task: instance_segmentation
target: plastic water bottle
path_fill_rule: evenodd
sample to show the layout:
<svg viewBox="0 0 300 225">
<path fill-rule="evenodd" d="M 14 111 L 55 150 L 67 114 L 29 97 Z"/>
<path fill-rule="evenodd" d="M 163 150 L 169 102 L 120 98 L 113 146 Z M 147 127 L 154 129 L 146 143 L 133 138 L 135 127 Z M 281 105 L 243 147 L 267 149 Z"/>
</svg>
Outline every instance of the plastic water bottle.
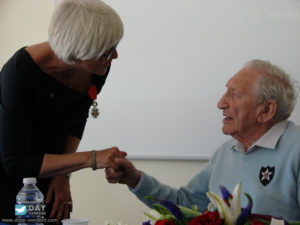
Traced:
<svg viewBox="0 0 300 225">
<path fill-rule="evenodd" d="M 36 183 L 36 178 L 24 178 L 23 181 L 24 186 L 23 187 L 20 191 L 16 197 L 15 214 L 17 218 L 18 224 L 21 225 L 30 223 L 31 224 L 37 224 L 42 225 L 44 215 L 45 215 L 44 209 L 45 209 L 44 201 L 44 197 L 41 191 L 37 188 Z"/>
</svg>

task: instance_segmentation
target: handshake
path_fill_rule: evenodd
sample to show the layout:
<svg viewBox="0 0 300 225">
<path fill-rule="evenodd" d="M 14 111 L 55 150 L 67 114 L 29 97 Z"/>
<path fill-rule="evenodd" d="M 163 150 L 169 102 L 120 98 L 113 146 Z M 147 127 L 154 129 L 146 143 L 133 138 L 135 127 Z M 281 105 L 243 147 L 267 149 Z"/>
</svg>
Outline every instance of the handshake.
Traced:
<svg viewBox="0 0 300 225">
<path fill-rule="evenodd" d="M 103 150 L 97 151 L 92 151 L 92 169 L 100 169 L 105 168 L 106 178 L 109 183 L 116 183 L 125 184 L 132 188 L 136 187 L 141 177 L 142 172 L 136 169 L 132 162 L 126 158 L 127 154 L 126 152 L 120 151 L 117 147 L 114 147 Z"/>
</svg>

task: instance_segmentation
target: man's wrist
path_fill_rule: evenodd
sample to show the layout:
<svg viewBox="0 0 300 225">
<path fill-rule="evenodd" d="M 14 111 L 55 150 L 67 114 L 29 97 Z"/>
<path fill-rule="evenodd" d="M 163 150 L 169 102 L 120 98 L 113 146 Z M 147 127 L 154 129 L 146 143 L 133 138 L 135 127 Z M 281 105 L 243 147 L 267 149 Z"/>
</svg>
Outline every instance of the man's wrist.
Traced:
<svg viewBox="0 0 300 225">
<path fill-rule="evenodd" d="M 138 170 L 137 169 L 136 174 L 134 181 L 129 184 L 128 183 L 128 187 L 134 191 L 136 191 L 139 187 L 141 183 L 142 179 L 142 171 Z"/>
</svg>

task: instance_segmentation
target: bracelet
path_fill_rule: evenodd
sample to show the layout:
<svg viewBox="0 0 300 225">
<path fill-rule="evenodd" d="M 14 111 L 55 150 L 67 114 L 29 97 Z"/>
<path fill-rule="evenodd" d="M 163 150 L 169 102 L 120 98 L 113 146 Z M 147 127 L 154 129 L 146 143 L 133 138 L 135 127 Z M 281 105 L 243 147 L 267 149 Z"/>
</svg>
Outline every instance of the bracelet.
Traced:
<svg viewBox="0 0 300 225">
<path fill-rule="evenodd" d="M 92 164 L 92 169 L 95 170 L 97 169 L 96 162 L 96 151 L 94 150 L 92 150 L 92 162 L 91 166 Z"/>
</svg>

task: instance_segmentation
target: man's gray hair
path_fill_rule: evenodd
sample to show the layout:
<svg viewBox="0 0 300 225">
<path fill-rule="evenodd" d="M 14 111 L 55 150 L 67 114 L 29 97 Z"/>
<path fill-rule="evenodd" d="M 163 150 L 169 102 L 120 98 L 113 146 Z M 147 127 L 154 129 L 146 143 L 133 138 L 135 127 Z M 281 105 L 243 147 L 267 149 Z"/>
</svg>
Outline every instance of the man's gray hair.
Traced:
<svg viewBox="0 0 300 225">
<path fill-rule="evenodd" d="M 52 49 L 57 56 L 67 64 L 74 64 L 74 60 L 80 60 L 97 59 L 101 57 L 104 53 L 106 51 L 117 45 L 123 35 L 123 24 L 117 12 L 109 6 L 100 0 L 62 0 L 57 4 L 50 21 L 48 33 L 48 40 Z"/>
<path fill-rule="evenodd" d="M 282 69 L 277 66 L 270 63 L 271 62 L 255 59 L 246 63 L 245 67 L 249 69 L 253 72 L 257 72 L 260 76 L 258 76 L 257 84 L 254 88 L 254 93 L 256 96 L 257 104 L 261 103 L 268 100 L 274 100 L 277 104 L 277 110 L 274 118 L 278 121 L 286 120 L 292 112 L 296 104 L 297 98 L 297 92 L 289 75 Z"/>
</svg>

